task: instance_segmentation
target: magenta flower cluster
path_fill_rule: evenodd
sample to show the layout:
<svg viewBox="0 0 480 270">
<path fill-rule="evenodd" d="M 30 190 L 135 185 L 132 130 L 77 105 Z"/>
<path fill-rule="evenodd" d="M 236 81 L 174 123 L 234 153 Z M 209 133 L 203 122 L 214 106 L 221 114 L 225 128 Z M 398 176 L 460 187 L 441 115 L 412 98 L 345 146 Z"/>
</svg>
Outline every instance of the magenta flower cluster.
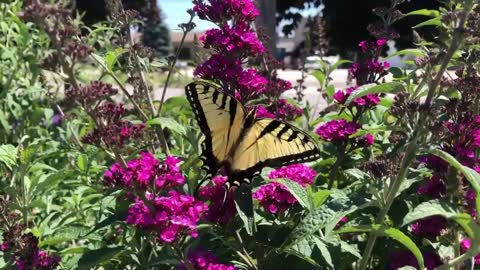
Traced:
<svg viewBox="0 0 480 270">
<path fill-rule="evenodd" d="M 170 243 L 178 240 L 181 235 L 189 234 L 193 237 L 198 237 L 197 224 L 203 214 L 207 209 L 207 205 L 204 203 L 195 199 L 191 196 L 182 194 L 173 190 L 168 192 L 168 196 L 147 196 L 146 200 L 136 199 L 135 203 L 129 208 L 128 215 L 125 222 L 134 226 L 139 229 L 157 232 L 159 240 L 166 243 Z"/>
<path fill-rule="evenodd" d="M 356 99 L 352 101 L 352 104 L 359 108 L 365 107 L 370 108 L 376 105 L 380 102 L 380 99 L 378 94 L 369 94 L 365 96 L 357 98 Z M 336 101 L 340 104 L 345 104 L 345 103 L 349 97 L 354 91 L 358 89 L 358 86 L 357 86 L 346 88 L 345 91 L 340 90 L 334 93 L 333 97 L 335 101 Z"/>
<path fill-rule="evenodd" d="M 150 152 L 142 152 L 140 158 L 128 161 L 126 168 L 123 168 L 119 162 L 114 164 L 104 173 L 104 181 L 106 185 L 111 186 L 124 188 L 131 191 L 134 190 L 143 191 L 154 188 L 158 189 L 168 189 L 185 183 L 185 179 L 178 165 L 180 160 L 172 156 L 167 156 L 162 165 L 160 165 L 160 161 L 155 158 Z"/>
<path fill-rule="evenodd" d="M 235 21 L 253 21 L 259 14 L 259 12 L 252 1 L 248 0 L 210 0 L 208 4 L 201 0 L 194 0 L 195 5 L 193 9 L 202 20 L 207 20 L 221 24 L 225 23 L 233 19 Z"/>
<path fill-rule="evenodd" d="M 265 55 L 265 48 L 252 27 L 252 23 L 259 13 L 252 0 L 228 0 L 224 1 L 216 0 L 209 1 L 197 0 L 193 9 L 200 18 L 215 23 L 219 28 L 209 30 L 200 38 L 205 48 L 213 50 L 212 56 L 194 70 L 194 75 L 206 80 L 211 80 L 219 84 L 224 91 L 234 96 L 243 103 L 256 99 L 263 95 L 267 96 L 272 102 L 261 107 L 260 116 L 274 118 L 291 119 L 302 114 L 302 110 L 280 98 L 282 93 L 291 88 L 291 84 L 274 76 L 268 79 L 257 70 L 252 68 L 243 68 L 247 58 L 252 59 Z"/>
<path fill-rule="evenodd" d="M 197 224 L 208 209 L 207 205 L 191 196 L 183 194 L 172 189 L 185 183 L 185 179 L 181 172 L 179 165 L 180 160 L 172 156 L 167 156 L 162 163 L 150 153 L 146 152 L 142 152 L 140 158 L 128 161 L 125 168 L 119 163 L 114 164 L 104 173 L 104 181 L 105 185 L 122 189 L 128 194 L 127 198 L 132 200 L 133 204 L 129 208 L 126 223 L 134 226 L 138 229 L 148 231 L 156 235 L 159 241 L 165 243 L 170 243 L 176 241 L 182 236 L 187 234 L 193 237 L 197 236 Z"/>
<path fill-rule="evenodd" d="M 460 243 L 461 250 L 462 252 L 466 252 L 467 250 L 471 248 L 471 240 L 467 238 L 465 239 L 463 239 Z M 474 262 L 476 265 L 480 265 L 480 254 L 474 257 Z"/>
<path fill-rule="evenodd" d="M 356 80 L 356 84 L 360 86 L 366 84 L 371 83 L 375 83 L 379 82 L 382 78 L 388 74 L 388 69 L 390 68 L 390 64 L 387 62 L 382 62 L 378 61 L 380 55 L 387 44 L 387 39 L 379 39 L 373 42 L 362 41 L 358 44 L 360 48 L 364 54 L 360 61 L 353 64 L 349 70 L 349 74 Z"/>
<path fill-rule="evenodd" d="M 220 51 L 224 50 L 228 53 L 232 53 L 236 57 L 241 58 L 246 57 L 249 55 L 257 55 L 265 51 L 263 44 L 258 39 L 255 32 L 252 31 L 248 23 L 243 21 L 238 21 L 235 25 L 231 26 L 227 23 L 221 26 L 221 29 L 210 29 L 202 36 L 200 38 L 206 49 L 213 49 L 216 51 Z"/>
<path fill-rule="evenodd" d="M 357 137 L 349 138 L 361 128 L 358 124 L 354 122 L 350 122 L 344 119 L 334 119 L 319 126 L 316 130 L 316 134 L 318 134 L 323 140 L 335 143 L 336 144 L 342 144 L 348 142 L 352 143 L 359 147 L 365 147 L 370 146 L 374 144 L 374 139 L 373 135 L 369 134 Z"/>
<path fill-rule="evenodd" d="M 201 249 L 197 250 L 191 252 L 187 255 L 189 263 L 193 266 L 193 269 L 198 270 L 235 270 L 235 267 L 232 265 L 223 264 L 219 263 L 217 257 L 210 251 L 208 251 Z M 180 265 L 178 270 L 188 270 L 184 265 Z"/>
<path fill-rule="evenodd" d="M 205 215 L 205 219 L 213 223 L 223 224 L 227 224 L 235 215 L 236 211 L 234 196 L 226 196 L 226 191 L 224 185 L 227 181 L 227 177 L 223 176 L 217 176 L 212 179 L 213 185 L 208 185 L 201 188 L 199 193 L 201 198 L 202 198 L 209 202 L 209 206 L 208 210 Z"/>
<path fill-rule="evenodd" d="M 258 190 L 254 192 L 253 196 L 266 211 L 273 214 L 284 212 L 296 203 L 297 201 L 284 185 L 276 182 L 272 182 L 261 186 Z M 269 179 L 285 178 L 298 183 L 304 188 L 307 184 L 311 185 L 316 175 L 316 171 L 302 164 L 294 164 L 289 166 L 283 167 L 269 173 Z"/>
</svg>

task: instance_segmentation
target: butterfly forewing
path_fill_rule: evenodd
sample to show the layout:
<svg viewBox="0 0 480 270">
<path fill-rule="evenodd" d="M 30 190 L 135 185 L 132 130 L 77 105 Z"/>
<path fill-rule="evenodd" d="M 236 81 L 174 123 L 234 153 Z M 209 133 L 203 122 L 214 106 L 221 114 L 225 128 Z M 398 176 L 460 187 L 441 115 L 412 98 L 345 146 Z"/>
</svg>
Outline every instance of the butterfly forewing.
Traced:
<svg viewBox="0 0 480 270">
<path fill-rule="evenodd" d="M 199 82 L 194 82 L 186 86 L 186 93 L 201 130 L 205 137 L 202 147 L 203 151 L 202 155 L 206 166 L 210 174 L 214 174 L 218 168 L 219 164 L 224 161 L 229 159 L 229 154 L 238 141 L 244 125 L 245 117 L 245 112 L 243 106 L 234 98 L 224 93 L 217 88 L 207 83 Z"/>
</svg>

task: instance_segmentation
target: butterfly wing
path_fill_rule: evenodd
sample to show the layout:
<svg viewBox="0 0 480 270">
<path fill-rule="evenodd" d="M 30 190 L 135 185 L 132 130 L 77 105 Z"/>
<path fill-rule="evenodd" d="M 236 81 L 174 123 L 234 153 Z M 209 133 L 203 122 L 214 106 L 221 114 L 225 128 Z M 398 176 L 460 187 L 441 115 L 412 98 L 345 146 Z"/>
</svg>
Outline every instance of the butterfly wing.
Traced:
<svg viewBox="0 0 480 270">
<path fill-rule="evenodd" d="M 257 119 L 242 138 L 233 156 L 232 169 L 231 177 L 229 177 L 229 185 L 238 186 L 243 182 L 250 183 L 252 177 L 259 172 L 265 167 L 278 167 L 296 163 L 301 163 L 315 160 L 319 158 L 320 152 L 315 142 L 309 135 L 287 123 L 272 119 Z"/>
<path fill-rule="evenodd" d="M 202 159 L 204 162 L 204 166 L 210 176 L 214 175 L 217 171 L 221 163 L 229 158 L 232 148 L 236 146 L 243 128 L 245 120 L 245 110 L 241 103 L 233 97 L 223 92 L 218 88 L 210 84 L 203 82 L 194 82 L 186 85 L 186 94 L 201 130 L 205 137 L 202 147 Z"/>
</svg>

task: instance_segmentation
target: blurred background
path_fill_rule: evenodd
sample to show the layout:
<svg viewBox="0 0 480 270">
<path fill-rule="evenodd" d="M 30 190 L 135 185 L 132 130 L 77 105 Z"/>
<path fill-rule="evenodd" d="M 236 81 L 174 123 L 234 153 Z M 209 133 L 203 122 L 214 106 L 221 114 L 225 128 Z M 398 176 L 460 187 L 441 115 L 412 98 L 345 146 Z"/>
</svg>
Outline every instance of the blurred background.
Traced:
<svg viewBox="0 0 480 270">
<path fill-rule="evenodd" d="M 308 72 L 320 68 L 319 59 L 332 63 L 340 59 L 356 60 L 359 56 L 358 42 L 373 39 L 370 27 L 379 22 L 382 9 L 390 7 L 393 2 L 402 3 L 397 7 L 399 16 L 413 10 L 424 9 L 439 9 L 440 1 L 424 0 L 407 1 L 400 0 L 256 0 L 260 15 L 256 23 L 257 28 L 266 38 L 266 45 L 273 56 L 283 64 L 284 68 L 278 73 L 281 78 L 296 82 L 302 75 L 300 70 L 303 66 Z M 183 33 L 178 25 L 187 22 L 190 16 L 186 11 L 193 7 L 192 0 L 123 0 L 125 9 L 137 9 L 141 15 L 142 25 L 135 30 L 135 41 L 155 49 L 158 57 L 163 59 L 177 50 Z M 195 17 L 195 29 L 187 35 L 181 51 L 177 66 L 184 76 L 173 82 L 169 95 L 174 95 L 183 92 L 182 85 L 191 79 L 193 68 L 201 48 L 198 38 L 207 30 L 216 26 Z M 395 22 L 389 30 L 397 33 L 396 41 L 388 41 L 389 48 L 385 55 L 393 53 L 398 50 L 410 47 L 415 43 L 432 39 L 436 34 L 434 27 L 423 27 L 414 32 L 411 28 L 426 19 L 421 16 L 409 16 Z M 92 25 L 107 18 L 109 0 L 77 0 L 76 8 L 83 17 L 84 24 Z M 335 88 L 342 88 L 346 86 L 348 74 L 347 69 L 338 69 L 331 75 Z M 388 59 L 392 67 L 408 68 L 408 62 L 414 59 L 403 59 L 398 56 Z M 306 94 L 316 92 L 316 80 L 308 75 L 305 80 Z M 347 63 L 343 68 L 349 68 Z"/>
</svg>

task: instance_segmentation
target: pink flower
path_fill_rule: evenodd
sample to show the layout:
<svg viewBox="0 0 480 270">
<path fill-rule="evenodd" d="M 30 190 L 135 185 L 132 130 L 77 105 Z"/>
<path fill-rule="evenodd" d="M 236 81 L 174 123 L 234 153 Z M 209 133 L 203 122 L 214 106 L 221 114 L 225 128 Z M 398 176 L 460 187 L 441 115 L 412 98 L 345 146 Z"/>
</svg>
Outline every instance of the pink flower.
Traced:
<svg viewBox="0 0 480 270">
<path fill-rule="evenodd" d="M 227 177 L 223 176 L 217 176 L 212 179 L 213 185 L 209 185 L 205 186 L 200 189 L 200 196 L 210 202 L 208 211 L 205 215 L 205 219 L 213 223 L 226 224 L 233 218 L 236 212 L 236 209 L 234 200 L 234 196 L 226 196 L 225 192 L 226 192 L 224 185 L 227 181 Z"/>
<path fill-rule="evenodd" d="M 222 24 L 233 18 L 234 21 L 253 21 L 259 14 L 259 12 L 252 1 L 248 0 L 210 0 L 209 3 L 211 5 L 205 4 L 203 0 L 197 0 L 193 2 L 195 4 L 193 9 L 201 19 L 205 20 L 205 19 L 209 20 L 218 24 Z"/>
<path fill-rule="evenodd" d="M 196 228 L 201 216 L 208 210 L 208 206 L 204 203 L 195 199 L 191 196 L 182 194 L 176 191 L 169 191 L 168 196 L 151 198 L 146 201 L 137 198 L 135 203 L 129 209 L 126 223 L 133 225 L 137 228 L 143 230 L 151 231 L 157 234 L 160 241 L 168 243 L 174 242 L 182 235 L 188 234 L 193 237 L 197 237 L 198 235 Z M 147 207 L 146 203 L 150 204 Z"/>
<path fill-rule="evenodd" d="M 279 183 L 274 182 L 262 186 L 253 194 L 253 198 L 259 201 L 259 204 L 268 212 L 274 214 L 286 211 L 288 209 L 298 201 L 293 197 L 286 187 Z M 294 164 L 289 166 L 283 167 L 269 173 L 269 179 L 284 178 L 297 182 L 304 187 L 308 184 L 311 185 L 317 173 L 312 169 L 302 164 Z"/>
<path fill-rule="evenodd" d="M 113 164 L 104 174 L 104 181 L 106 185 L 119 187 L 134 191 L 135 189 L 130 189 L 132 186 L 136 188 L 144 191 L 155 186 L 159 189 L 166 189 L 183 184 L 185 179 L 181 172 L 178 164 L 180 160 L 172 156 L 167 156 L 162 166 L 160 166 L 160 161 L 155 158 L 150 152 L 142 152 L 139 159 L 130 160 L 127 164 L 127 168 L 125 169 L 118 163 Z"/>
<path fill-rule="evenodd" d="M 208 251 L 201 249 L 189 252 L 187 256 L 189 262 L 195 270 L 235 270 L 235 267 L 233 265 L 219 264 L 217 257 L 210 251 Z M 183 265 L 179 265 L 179 270 L 186 270 L 186 267 Z"/>
<path fill-rule="evenodd" d="M 471 240 L 467 238 L 465 239 L 463 239 L 460 244 L 461 250 L 462 252 L 466 252 L 471 246 Z M 480 265 L 480 254 L 474 257 L 474 262 L 476 265 Z"/>
<path fill-rule="evenodd" d="M 357 124 L 352 122 L 348 122 L 344 119 L 335 119 L 321 125 L 316 129 L 316 132 L 323 140 L 337 142 L 348 140 L 350 135 L 356 133 L 359 128 Z"/>
</svg>

